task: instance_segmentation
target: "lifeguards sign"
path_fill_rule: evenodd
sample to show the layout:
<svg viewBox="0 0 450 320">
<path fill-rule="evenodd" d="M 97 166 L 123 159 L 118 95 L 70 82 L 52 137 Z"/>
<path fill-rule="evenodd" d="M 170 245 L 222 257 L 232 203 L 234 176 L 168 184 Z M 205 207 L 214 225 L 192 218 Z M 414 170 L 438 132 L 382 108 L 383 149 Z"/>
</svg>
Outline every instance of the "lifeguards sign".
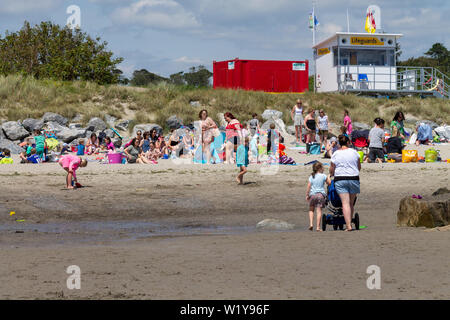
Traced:
<svg viewBox="0 0 450 320">
<path fill-rule="evenodd" d="M 318 53 L 317 51 L 318 56 L 325 55 L 329 53 L 330 53 L 330 49 L 328 48 L 322 48 L 318 49 Z"/>
<path fill-rule="evenodd" d="M 351 37 L 351 44 L 354 45 L 380 45 L 380 46 L 384 45 L 384 42 L 380 41 L 378 38 L 374 37 Z"/>
</svg>

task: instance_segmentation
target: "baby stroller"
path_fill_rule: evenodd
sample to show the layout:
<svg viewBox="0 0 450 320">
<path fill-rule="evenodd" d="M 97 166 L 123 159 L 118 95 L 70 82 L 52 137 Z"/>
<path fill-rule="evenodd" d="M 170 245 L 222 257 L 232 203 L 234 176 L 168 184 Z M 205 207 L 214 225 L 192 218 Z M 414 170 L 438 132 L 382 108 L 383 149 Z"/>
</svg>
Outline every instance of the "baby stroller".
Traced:
<svg viewBox="0 0 450 320">
<path fill-rule="evenodd" d="M 328 192 L 326 202 L 327 208 L 332 213 L 327 215 L 325 214 L 322 215 L 322 230 L 325 232 L 327 225 L 332 225 L 334 230 L 338 229 L 343 230 L 345 224 L 345 220 L 343 215 L 342 204 L 339 196 L 335 189 L 334 180 L 333 180 L 328 188 Z M 355 226 L 355 229 L 358 230 L 360 225 L 359 218 L 359 214 L 355 212 L 352 222 Z M 355 201 L 356 204 L 356 198 Z"/>
</svg>

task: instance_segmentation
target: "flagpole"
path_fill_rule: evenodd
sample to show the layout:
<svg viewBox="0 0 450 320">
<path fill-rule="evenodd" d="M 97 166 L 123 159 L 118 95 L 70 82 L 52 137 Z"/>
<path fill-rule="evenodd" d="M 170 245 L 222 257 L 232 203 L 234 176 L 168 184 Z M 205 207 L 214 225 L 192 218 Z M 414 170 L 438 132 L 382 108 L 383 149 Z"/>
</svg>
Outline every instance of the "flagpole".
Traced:
<svg viewBox="0 0 450 320">
<path fill-rule="evenodd" d="M 315 44 L 315 27 L 316 29 L 315 21 L 316 17 L 315 16 L 315 2 L 314 0 L 312 4 L 313 6 L 312 14 L 313 24 L 313 47 L 316 45 Z M 317 73 L 316 66 L 316 60 L 315 49 L 313 48 L 313 53 L 314 67 L 314 93 L 316 93 L 316 80 L 317 76 L 316 71 Z"/>
<path fill-rule="evenodd" d="M 349 20 L 349 16 L 348 7 L 347 10 L 347 31 L 349 34 L 350 31 Z"/>
</svg>

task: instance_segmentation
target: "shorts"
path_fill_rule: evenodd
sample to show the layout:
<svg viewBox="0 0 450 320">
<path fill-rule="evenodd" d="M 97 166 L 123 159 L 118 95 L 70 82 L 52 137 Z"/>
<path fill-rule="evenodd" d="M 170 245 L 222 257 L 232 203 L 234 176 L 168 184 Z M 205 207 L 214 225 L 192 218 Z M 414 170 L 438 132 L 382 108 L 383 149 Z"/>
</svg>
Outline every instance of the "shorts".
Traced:
<svg viewBox="0 0 450 320">
<path fill-rule="evenodd" d="M 319 135 L 322 136 L 322 135 L 326 137 L 328 136 L 328 130 L 323 130 L 319 129 Z"/>
<path fill-rule="evenodd" d="M 321 193 L 317 193 L 313 195 L 312 195 L 309 203 L 310 207 L 319 208 L 324 208 L 326 204 L 326 201 L 325 196 Z"/>
<path fill-rule="evenodd" d="M 237 145 L 239 144 L 240 140 L 238 136 L 233 136 L 235 137 L 232 137 L 228 139 L 227 138 L 227 142 L 231 142 L 232 144 Z"/>
<path fill-rule="evenodd" d="M 294 126 L 302 126 L 303 124 L 303 116 L 301 115 L 295 115 L 294 118 Z"/>
<path fill-rule="evenodd" d="M 356 180 L 341 180 L 339 181 L 335 181 L 335 185 L 336 191 L 339 194 L 345 193 L 354 194 L 359 194 L 360 192 L 360 181 Z"/>
<path fill-rule="evenodd" d="M 384 152 L 382 148 L 369 148 L 369 153 L 368 157 L 371 162 L 375 162 L 378 158 L 384 161 Z"/>
<path fill-rule="evenodd" d="M 68 169 L 70 166 L 70 162 L 72 161 L 68 158 L 64 157 L 59 160 L 59 164 L 65 169 Z"/>
</svg>

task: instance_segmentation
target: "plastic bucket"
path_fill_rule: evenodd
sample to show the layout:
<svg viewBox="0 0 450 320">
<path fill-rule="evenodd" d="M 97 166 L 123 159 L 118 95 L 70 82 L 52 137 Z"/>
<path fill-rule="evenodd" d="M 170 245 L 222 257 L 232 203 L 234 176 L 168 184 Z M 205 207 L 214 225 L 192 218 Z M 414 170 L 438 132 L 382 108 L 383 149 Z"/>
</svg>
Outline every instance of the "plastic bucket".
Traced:
<svg viewBox="0 0 450 320">
<path fill-rule="evenodd" d="M 360 163 L 363 163 L 364 157 L 364 152 L 362 151 L 358 151 L 358 153 L 360 157 Z"/>
<path fill-rule="evenodd" d="M 121 164 L 122 162 L 122 154 L 120 153 L 110 153 L 106 156 L 108 156 L 108 163 L 111 164 Z"/>
</svg>

